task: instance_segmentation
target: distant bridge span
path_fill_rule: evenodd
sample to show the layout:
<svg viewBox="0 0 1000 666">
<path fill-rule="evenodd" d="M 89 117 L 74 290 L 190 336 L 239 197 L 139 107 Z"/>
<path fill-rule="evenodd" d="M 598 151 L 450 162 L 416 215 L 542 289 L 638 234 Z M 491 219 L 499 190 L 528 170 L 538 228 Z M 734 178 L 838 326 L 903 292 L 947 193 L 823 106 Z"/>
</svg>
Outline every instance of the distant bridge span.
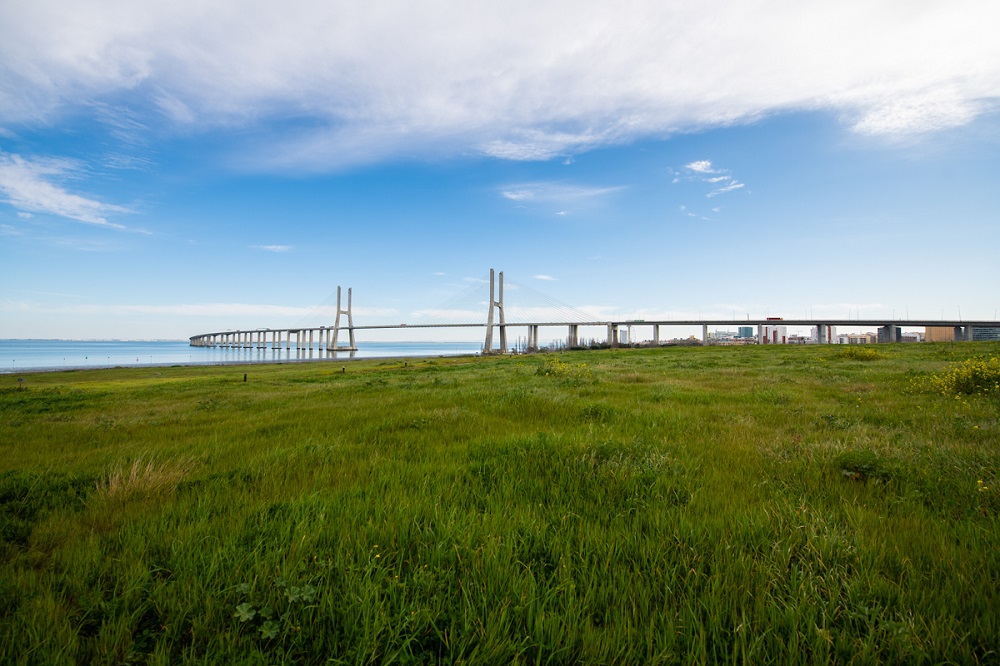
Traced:
<svg viewBox="0 0 1000 666">
<path fill-rule="evenodd" d="M 809 318 L 780 319 L 776 318 L 644 320 L 632 319 L 615 320 L 510 322 L 505 321 L 503 297 L 503 272 L 499 273 L 499 298 L 495 299 L 493 270 L 491 268 L 489 313 L 486 321 L 479 323 L 415 323 L 354 325 L 351 310 L 351 290 L 348 289 L 347 309 L 341 309 L 341 288 L 337 287 L 337 315 L 333 326 L 303 327 L 280 329 L 262 328 L 247 330 L 234 330 L 200 334 L 190 337 L 190 346 L 291 350 L 293 346 L 297 350 L 316 350 L 332 352 L 357 351 L 355 331 L 449 328 L 486 328 L 486 336 L 483 353 L 507 353 L 507 328 L 527 328 L 527 351 L 537 351 L 539 347 L 539 329 L 566 327 L 566 344 L 569 348 L 580 346 L 579 329 L 583 327 L 607 327 L 606 343 L 611 346 L 620 345 L 620 328 L 652 327 L 652 343 L 659 344 L 661 327 L 702 327 L 702 342 L 708 342 L 708 327 L 756 327 L 756 343 L 765 345 L 776 341 L 765 333 L 779 326 L 807 326 L 817 328 L 819 343 L 832 343 L 832 329 L 837 326 L 877 328 L 879 342 L 899 342 L 902 327 L 935 327 L 953 329 L 955 341 L 973 339 L 973 330 L 979 328 L 1000 329 L 1000 322 L 985 320 L 901 319 L 869 318 L 865 319 Z M 349 344 L 340 345 L 339 334 L 344 328 L 349 335 Z M 499 347 L 493 347 L 493 328 L 499 331 Z M 341 314 L 347 315 L 347 326 L 341 326 Z M 494 320 L 494 310 L 499 312 L 499 322 Z"/>
<path fill-rule="evenodd" d="M 845 326 L 877 329 L 879 342 L 897 342 L 902 328 L 935 327 L 953 329 L 955 340 L 972 340 L 972 330 L 978 328 L 1000 328 L 1000 322 L 984 320 L 926 319 L 678 319 L 649 320 L 623 319 L 608 321 L 555 322 L 525 322 L 493 324 L 501 333 L 501 345 L 484 353 L 506 353 L 506 329 L 528 329 L 528 351 L 537 351 L 539 347 L 538 330 L 544 328 L 567 328 L 566 347 L 576 347 L 580 345 L 579 332 L 580 328 L 606 328 L 608 333 L 606 341 L 611 347 L 618 346 L 621 328 L 651 327 L 653 344 L 659 344 L 661 328 L 701 326 L 703 342 L 707 342 L 709 327 L 737 328 L 743 326 L 755 327 L 757 343 L 762 344 L 773 342 L 764 337 L 764 328 L 778 326 L 802 326 L 817 327 L 821 343 L 831 343 L 833 335 L 828 335 L 832 327 Z M 284 349 L 333 351 L 357 351 L 353 333 L 357 331 L 374 331 L 443 328 L 461 328 L 482 329 L 487 327 L 486 323 L 462 324 L 369 324 L 350 327 L 352 345 L 337 345 L 337 330 L 331 326 L 277 329 L 263 328 L 200 334 L 191 337 L 191 345 L 195 347 L 230 347 L 248 349 Z"/>
</svg>

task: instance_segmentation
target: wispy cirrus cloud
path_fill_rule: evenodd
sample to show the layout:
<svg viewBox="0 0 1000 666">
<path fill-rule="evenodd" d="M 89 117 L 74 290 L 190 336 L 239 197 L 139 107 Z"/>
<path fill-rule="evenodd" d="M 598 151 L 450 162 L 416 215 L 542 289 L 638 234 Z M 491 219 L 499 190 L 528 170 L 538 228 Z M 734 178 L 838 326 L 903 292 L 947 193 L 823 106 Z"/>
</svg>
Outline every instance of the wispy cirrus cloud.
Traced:
<svg viewBox="0 0 1000 666">
<path fill-rule="evenodd" d="M 704 195 L 709 198 L 744 188 L 745 184 L 733 177 L 730 170 L 716 167 L 710 160 L 698 160 L 685 164 L 681 169 L 671 170 L 674 174 L 672 182 L 677 183 L 688 181 L 705 182 L 713 187 Z"/>
<path fill-rule="evenodd" d="M 251 248 L 265 251 L 275 253 L 285 253 L 290 252 L 294 247 L 290 245 L 252 245 Z"/>
<path fill-rule="evenodd" d="M 49 214 L 93 225 L 120 230 L 127 229 L 124 225 L 107 220 L 109 215 L 131 213 L 129 209 L 68 191 L 58 181 L 72 179 L 82 168 L 76 161 L 64 159 L 40 158 L 25 158 L 16 154 L 0 153 L 0 191 L 6 203 L 26 214 L 38 213 Z"/>
<path fill-rule="evenodd" d="M 558 204 L 560 207 L 594 203 L 625 189 L 621 186 L 603 187 L 587 186 L 556 182 L 533 182 L 503 186 L 500 190 L 500 194 L 504 199 L 523 204 Z M 569 211 L 560 210 L 555 214 L 564 215 Z"/>
<path fill-rule="evenodd" d="M 557 279 L 552 276 L 544 274 L 537 274 L 532 277 L 537 280 L 548 281 L 554 281 Z"/>
</svg>

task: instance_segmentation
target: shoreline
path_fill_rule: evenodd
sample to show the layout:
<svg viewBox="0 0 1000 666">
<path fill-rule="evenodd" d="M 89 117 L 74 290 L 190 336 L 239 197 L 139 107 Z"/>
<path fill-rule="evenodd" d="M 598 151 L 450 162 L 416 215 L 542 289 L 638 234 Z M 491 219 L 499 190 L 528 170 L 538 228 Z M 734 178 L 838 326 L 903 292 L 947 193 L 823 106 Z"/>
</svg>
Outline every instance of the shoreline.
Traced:
<svg viewBox="0 0 1000 666">
<path fill-rule="evenodd" d="M 137 363 L 129 365 L 115 364 L 109 365 L 45 367 L 28 368 L 13 370 L 0 370 L 0 376 L 13 376 L 21 374 L 33 374 L 82 371 L 126 369 L 143 369 L 173 367 L 214 367 L 252 365 L 271 365 L 337 362 L 380 361 L 378 360 L 477 357 L 483 355 L 478 352 L 463 352 L 454 354 L 427 354 L 370 356 L 347 358 L 337 358 L 319 359 L 315 358 L 295 359 L 284 359 L 269 361 L 225 361 L 191 362 Z"/>
</svg>

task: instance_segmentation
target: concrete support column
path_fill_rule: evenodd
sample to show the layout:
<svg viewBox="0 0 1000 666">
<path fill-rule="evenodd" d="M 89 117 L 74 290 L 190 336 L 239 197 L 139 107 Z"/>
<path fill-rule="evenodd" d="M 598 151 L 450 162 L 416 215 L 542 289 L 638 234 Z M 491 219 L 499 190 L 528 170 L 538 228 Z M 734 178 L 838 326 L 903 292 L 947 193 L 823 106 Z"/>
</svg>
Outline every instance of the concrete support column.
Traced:
<svg viewBox="0 0 1000 666">
<path fill-rule="evenodd" d="M 293 331 L 289 330 L 284 331 L 286 351 L 291 351 L 291 335 Z"/>
<path fill-rule="evenodd" d="M 660 341 L 660 325 L 654 323 L 653 327 L 653 343 L 658 346 Z"/>
<path fill-rule="evenodd" d="M 766 344 L 764 332 L 765 327 L 762 325 L 757 325 L 757 344 Z"/>
<path fill-rule="evenodd" d="M 830 342 L 829 329 L 828 325 L 821 323 L 817 323 L 817 342 L 820 344 L 827 344 Z"/>
<path fill-rule="evenodd" d="M 708 325 L 703 323 L 702 328 L 702 343 L 707 346 L 708 343 Z"/>
<path fill-rule="evenodd" d="M 311 352 L 313 349 L 314 340 L 313 338 L 314 334 L 314 330 L 310 329 L 309 331 L 308 348 Z"/>
<path fill-rule="evenodd" d="M 973 332 L 973 327 L 968 325 L 964 327 L 964 341 L 973 341 L 974 337 Z"/>
<path fill-rule="evenodd" d="M 888 324 L 878 329 L 878 343 L 884 343 L 897 342 L 901 341 L 901 329 L 897 326 L 893 324 Z"/>
<path fill-rule="evenodd" d="M 567 343 L 567 347 L 571 348 L 579 346 L 578 333 L 578 325 L 569 325 L 568 328 Z"/>
</svg>

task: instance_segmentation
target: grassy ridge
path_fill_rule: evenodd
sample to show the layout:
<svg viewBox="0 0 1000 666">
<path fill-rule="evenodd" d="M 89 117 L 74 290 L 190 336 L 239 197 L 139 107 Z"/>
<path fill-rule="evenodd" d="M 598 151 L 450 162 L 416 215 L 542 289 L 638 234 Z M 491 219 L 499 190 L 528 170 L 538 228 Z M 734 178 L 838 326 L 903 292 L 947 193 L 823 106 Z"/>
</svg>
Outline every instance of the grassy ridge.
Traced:
<svg viewBox="0 0 1000 666">
<path fill-rule="evenodd" d="M 0 663 L 133 662 L 535 663 L 814 662 L 998 662 L 1000 553 L 1000 405 L 995 394 L 942 393 L 940 377 L 966 359 L 998 356 L 996 343 L 889 345 L 861 353 L 836 347 L 698 348 L 591 352 L 514 358 L 365 361 L 334 365 L 138 369 L 52 373 L 0 380 Z"/>
</svg>

